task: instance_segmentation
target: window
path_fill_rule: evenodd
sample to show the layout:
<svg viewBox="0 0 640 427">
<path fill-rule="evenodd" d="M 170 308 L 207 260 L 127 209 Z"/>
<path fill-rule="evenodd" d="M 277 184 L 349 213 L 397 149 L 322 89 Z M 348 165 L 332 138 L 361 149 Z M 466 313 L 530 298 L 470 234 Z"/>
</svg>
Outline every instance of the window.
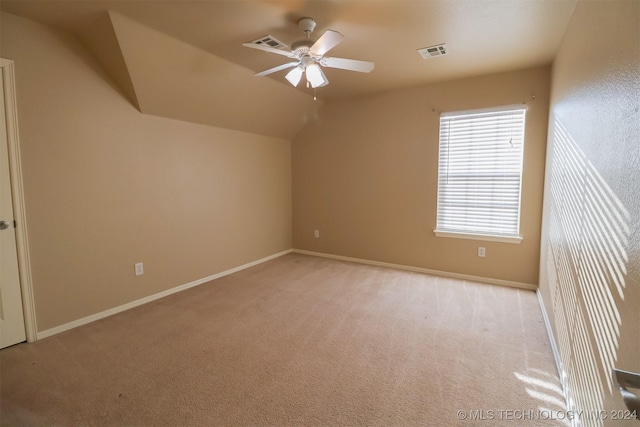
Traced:
<svg viewBox="0 0 640 427">
<path fill-rule="evenodd" d="M 520 243 L 519 226 L 523 149 L 526 108 L 521 105 L 482 110 L 442 113 L 440 120 L 437 215 L 436 235 L 440 236 L 502 241 Z"/>
</svg>

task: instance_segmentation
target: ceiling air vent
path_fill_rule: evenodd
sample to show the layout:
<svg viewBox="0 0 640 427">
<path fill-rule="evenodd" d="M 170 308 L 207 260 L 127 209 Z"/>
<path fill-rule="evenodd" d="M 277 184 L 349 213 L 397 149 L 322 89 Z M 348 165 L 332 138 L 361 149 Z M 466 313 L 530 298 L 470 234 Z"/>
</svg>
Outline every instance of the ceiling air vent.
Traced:
<svg viewBox="0 0 640 427">
<path fill-rule="evenodd" d="M 442 44 L 436 45 L 419 49 L 417 50 L 424 60 L 425 59 L 445 55 L 447 54 L 447 49 L 446 44 Z"/>
<path fill-rule="evenodd" d="M 287 48 L 288 46 L 270 35 L 266 35 L 258 39 L 251 42 L 251 43 L 259 45 L 263 45 L 263 44 L 273 48 L 280 49 Z"/>
</svg>

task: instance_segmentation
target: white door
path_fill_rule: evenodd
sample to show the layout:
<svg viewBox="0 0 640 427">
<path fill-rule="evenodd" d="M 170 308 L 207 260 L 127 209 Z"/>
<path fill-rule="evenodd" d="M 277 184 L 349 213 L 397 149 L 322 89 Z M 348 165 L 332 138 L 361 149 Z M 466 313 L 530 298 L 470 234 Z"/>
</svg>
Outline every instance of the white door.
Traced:
<svg viewBox="0 0 640 427">
<path fill-rule="evenodd" d="M 7 117 L 5 107 L 5 70 L 0 66 L 0 349 L 20 342 L 25 341 L 25 328 L 22 305 L 22 300 L 18 267 L 16 240 L 14 222 L 13 204 L 10 178 L 7 133 Z"/>
</svg>

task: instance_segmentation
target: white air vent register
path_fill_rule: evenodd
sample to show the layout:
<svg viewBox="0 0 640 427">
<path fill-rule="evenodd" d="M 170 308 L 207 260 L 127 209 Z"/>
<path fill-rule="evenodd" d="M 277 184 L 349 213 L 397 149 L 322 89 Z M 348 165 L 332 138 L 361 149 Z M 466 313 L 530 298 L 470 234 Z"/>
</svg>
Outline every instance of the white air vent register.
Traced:
<svg viewBox="0 0 640 427">
<path fill-rule="evenodd" d="M 417 50 L 424 60 L 425 59 L 445 55 L 447 54 L 447 49 L 446 44 L 442 44 L 436 45 L 419 49 Z"/>
<path fill-rule="evenodd" d="M 274 37 L 270 35 L 267 35 L 251 42 L 250 43 L 258 45 L 265 45 L 273 48 L 280 49 L 284 49 L 288 47 L 287 45 L 278 40 Z"/>
</svg>

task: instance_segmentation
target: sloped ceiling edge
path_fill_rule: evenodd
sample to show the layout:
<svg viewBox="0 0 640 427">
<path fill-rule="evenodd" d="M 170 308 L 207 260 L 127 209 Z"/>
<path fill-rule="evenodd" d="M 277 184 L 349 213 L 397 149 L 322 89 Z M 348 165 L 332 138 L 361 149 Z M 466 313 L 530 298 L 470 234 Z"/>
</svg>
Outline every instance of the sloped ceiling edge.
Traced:
<svg viewBox="0 0 640 427">
<path fill-rule="evenodd" d="M 126 96 L 142 113 L 291 140 L 316 112 L 321 103 L 313 100 L 311 96 L 268 78 L 255 77 L 252 71 L 140 23 L 117 12 L 110 11 L 98 17 L 92 25 L 82 32 L 85 43 L 120 87 Z"/>
</svg>

